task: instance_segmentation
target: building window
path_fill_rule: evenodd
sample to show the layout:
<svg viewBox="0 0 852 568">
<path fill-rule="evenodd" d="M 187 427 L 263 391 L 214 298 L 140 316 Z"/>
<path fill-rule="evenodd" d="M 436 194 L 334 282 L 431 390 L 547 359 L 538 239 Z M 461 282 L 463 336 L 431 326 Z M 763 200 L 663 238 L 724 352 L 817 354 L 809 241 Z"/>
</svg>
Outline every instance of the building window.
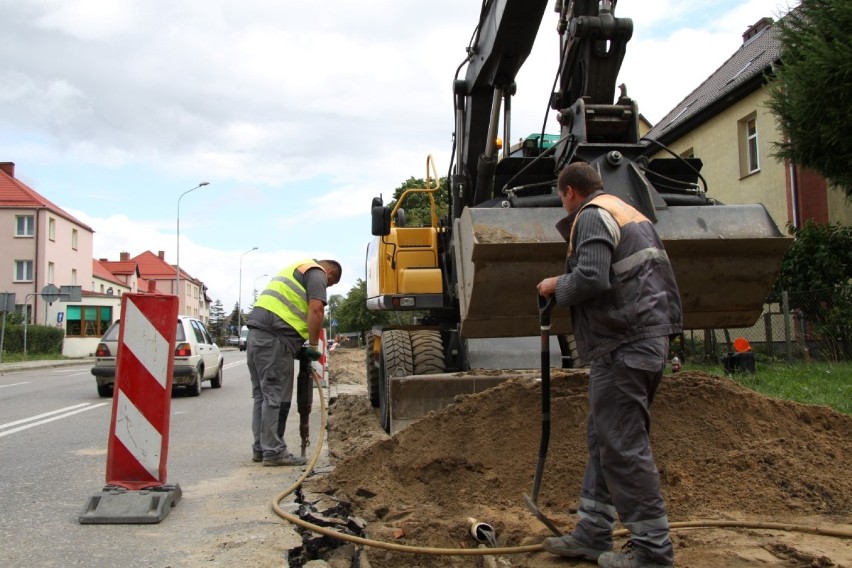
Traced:
<svg viewBox="0 0 852 568">
<path fill-rule="evenodd" d="M 745 177 L 759 171 L 760 167 L 759 162 L 758 139 L 758 134 L 756 126 L 756 113 L 752 114 L 739 122 L 740 160 L 741 177 Z"/>
<path fill-rule="evenodd" d="M 66 322 L 66 335 L 73 337 L 101 337 L 112 322 L 112 307 L 108 306 L 75 306 L 67 305 Z"/>
<path fill-rule="evenodd" d="M 16 216 L 16 231 L 15 236 L 20 237 L 30 237 L 34 236 L 34 216 L 30 215 L 24 216 Z"/>
<path fill-rule="evenodd" d="M 71 274 L 71 285 L 76 285 L 77 283 L 77 271 L 76 269 L 72 269 Z"/>
<path fill-rule="evenodd" d="M 53 262 L 49 262 L 48 265 L 48 276 L 47 281 L 50 285 L 54 283 L 55 264 Z"/>
<path fill-rule="evenodd" d="M 49 221 L 49 240 L 51 241 L 55 241 L 56 222 L 54 218 L 50 218 Z"/>
<path fill-rule="evenodd" d="M 17 260 L 15 263 L 15 282 L 28 282 L 33 280 L 33 261 L 29 260 Z"/>
<path fill-rule="evenodd" d="M 77 229 L 72 229 L 71 240 L 71 246 L 73 250 L 77 250 L 78 246 L 78 233 Z"/>
</svg>

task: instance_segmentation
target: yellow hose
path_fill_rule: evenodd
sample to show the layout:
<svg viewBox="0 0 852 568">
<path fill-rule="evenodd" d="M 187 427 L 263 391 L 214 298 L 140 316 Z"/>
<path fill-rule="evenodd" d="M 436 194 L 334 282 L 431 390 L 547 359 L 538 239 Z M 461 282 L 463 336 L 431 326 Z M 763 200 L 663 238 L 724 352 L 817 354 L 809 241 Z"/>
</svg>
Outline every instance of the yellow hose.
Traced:
<svg viewBox="0 0 852 568">
<path fill-rule="evenodd" d="M 441 548 L 404 545 L 368 539 L 339 532 L 333 529 L 308 522 L 283 510 L 279 504 L 282 500 L 296 490 L 311 473 L 320 456 L 327 422 L 327 410 L 319 375 L 314 370 L 313 375 L 315 384 L 319 392 L 321 421 L 319 437 L 315 452 L 302 475 L 289 487 L 276 495 L 272 501 L 272 509 L 279 517 L 313 532 L 351 543 L 392 551 L 417 554 L 470 556 L 475 555 L 501 555 L 530 553 L 542 550 L 541 544 L 511 547 L 489 548 Z M 789 532 L 800 532 L 842 538 L 852 538 L 852 531 L 839 528 L 780 523 L 757 522 L 724 520 L 696 520 L 670 523 L 670 529 L 719 527 L 728 528 L 749 528 L 779 530 Z M 625 529 L 614 531 L 613 536 L 625 536 L 630 533 Z"/>
</svg>

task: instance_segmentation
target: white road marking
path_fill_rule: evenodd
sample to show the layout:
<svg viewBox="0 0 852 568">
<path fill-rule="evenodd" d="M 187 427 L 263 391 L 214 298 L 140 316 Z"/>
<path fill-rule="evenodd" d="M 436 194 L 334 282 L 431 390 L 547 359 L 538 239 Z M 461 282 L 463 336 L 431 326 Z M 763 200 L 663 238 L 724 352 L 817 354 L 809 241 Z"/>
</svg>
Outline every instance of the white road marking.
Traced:
<svg viewBox="0 0 852 568">
<path fill-rule="evenodd" d="M 29 381 L 26 382 L 14 383 L 6 385 L 0 385 L 0 388 L 13 386 L 24 385 L 29 383 Z"/>
<path fill-rule="evenodd" d="M 11 428 L 11 429 L 0 432 L 0 437 L 2 437 L 37 426 L 41 425 L 74 415 L 78 413 L 97 408 L 109 404 L 106 402 L 96 404 L 84 403 L 64 408 L 28 418 L 0 425 L 0 429 Z M 10 427 L 22 424 L 14 429 Z"/>
</svg>

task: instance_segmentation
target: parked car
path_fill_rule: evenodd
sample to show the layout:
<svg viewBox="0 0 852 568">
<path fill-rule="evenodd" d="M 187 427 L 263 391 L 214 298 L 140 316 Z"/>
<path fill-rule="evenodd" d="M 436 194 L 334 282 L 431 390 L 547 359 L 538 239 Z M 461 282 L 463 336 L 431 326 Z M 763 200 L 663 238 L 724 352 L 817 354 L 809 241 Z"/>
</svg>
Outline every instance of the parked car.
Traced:
<svg viewBox="0 0 852 568">
<path fill-rule="evenodd" d="M 239 340 L 239 351 L 246 351 L 247 339 L 249 331 L 247 326 L 243 326 L 240 333 Z"/>
<path fill-rule="evenodd" d="M 222 387 L 224 357 L 202 322 L 189 316 L 178 316 L 177 322 L 172 382 L 173 387 L 184 386 L 191 397 L 200 395 L 203 382 L 209 380 L 213 389 Z M 98 394 L 102 397 L 113 397 L 113 386 L 115 381 L 116 361 L 120 325 L 117 320 L 108 328 L 97 347 L 95 355 L 95 363 L 90 372 L 95 376 Z"/>
<path fill-rule="evenodd" d="M 237 335 L 232 335 L 227 338 L 226 343 L 229 346 L 239 346 L 240 344 L 240 339 Z"/>
</svg>

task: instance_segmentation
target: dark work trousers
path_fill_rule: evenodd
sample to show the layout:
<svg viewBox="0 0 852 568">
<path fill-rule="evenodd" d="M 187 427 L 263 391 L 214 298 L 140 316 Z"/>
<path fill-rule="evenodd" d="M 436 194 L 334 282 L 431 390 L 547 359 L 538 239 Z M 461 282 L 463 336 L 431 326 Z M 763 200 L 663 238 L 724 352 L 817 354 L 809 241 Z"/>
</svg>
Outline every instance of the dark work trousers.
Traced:
<svg viewBox="0 0 852 568">
<path fill-rule="evenodd" d="M 654 461 L 649 440 L 650 416 L 649 409 L 665 368 L 669 344 L 667 336 L 647 339 L 624 345 L 591 363 L 589 396 L 590 408 L 587 433 L 588 461 L 580 493 L 579 520 L 572 535 L 583 543 L 599 549 L 611 549 L 615 513 L 629 531 L 638 558 L 661 564 L 673 564 L 673 552 L 665 506 L 660 489 L 659 474 Z"/>
<path fill-rule="evenodd" d="M 285 422 L 293 392 L 294 374 L 294 354 L 281 337 L 257 328 L 251 328 L 247 341 L 247 362 L 252 384 L 253 410 L 252 416 L 253 452 L 262 452 L 264 459 L 277 458 L 289 453 L 283 437 L 283 429 L 279 435 L 279 427 L 282 413 Z"/>
<path fill-rule="evenodd" d="M 313 393 L 313 379 L 311 371 L 312 361 L 307 356 L 304 348 L 302 348 L 297 355 L 299 363 L 299 371 L 296 381 L 296 388 L 297 408 L 300 415 L 305 413 L 310 414 L 312 409 Z M 279 417 L 278 434 L 283 440 L 285 430 L 286 422 L 291 403 L 283 400 Z"/>
</svg>

